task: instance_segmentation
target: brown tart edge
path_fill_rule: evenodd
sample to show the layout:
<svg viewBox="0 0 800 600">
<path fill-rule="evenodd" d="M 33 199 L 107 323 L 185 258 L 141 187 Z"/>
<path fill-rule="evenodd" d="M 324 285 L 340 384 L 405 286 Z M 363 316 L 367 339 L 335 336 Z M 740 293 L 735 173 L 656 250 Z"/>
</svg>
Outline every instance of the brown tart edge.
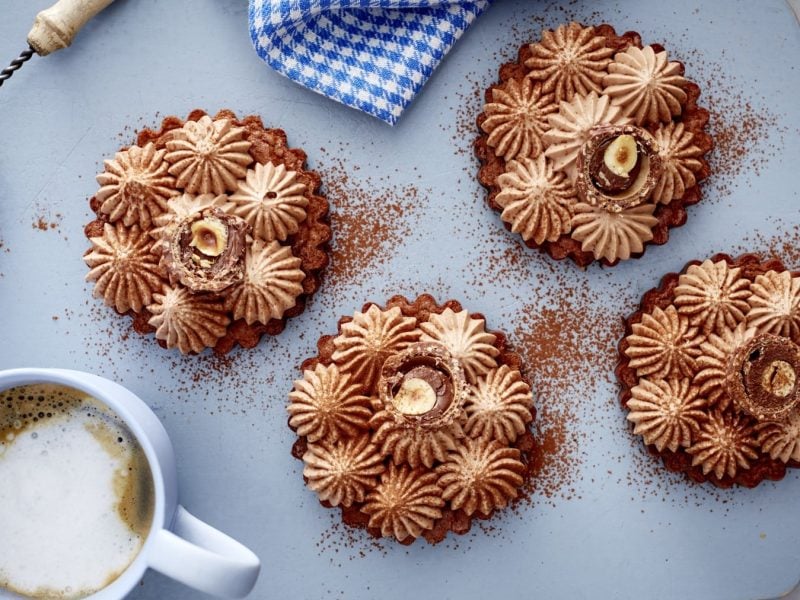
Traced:
<svg viewBox="0 0 800 600">
<path fill-rule="evenodd" d="M 282 164 L 288 169 L 296 171 L 307 185 L 306 195 L 309 201 L 306 218 L 299 226 L 299 231 L 287 238 L 293 254 L 302 260 L 300 268 L 306 274 L 302 282 L 303 291 L 297 298 L 295 306 L 287 310 L 280 319 L 271 319 L 267 324 L 255 323 L 249 325 L 242 319 L 232 321 L 226 333 L 213 348 L 214 353 L 221 355 L 228 353 L 238 344 L 244 348 L 254 348 L 263 335 L 279 335 L 284 329 L 288 319 L 300 315 L 311 298 L 320 286 L 323 273 L 330 260 L 330 242 L 332 235 L 329 219 L 329 204 L 326 198 L 320 194 L 321 178 L 319 174 L 305 169 L 307 156 L 303 149 L 288 148 L 286 134 L 282 129 L 266 128 L 259 116 L 249 115 L 240 120 L 232 110 L 222 108 L 212 119 L 229 118 L 236 126 L 245 128 L 247 140 L 252 144 L 249 152 L 256 162 Z M 158 150 L 165 148 L 169 132 L 180 128 L 188 121 L 197 121 L 209 114 L 201 109 L 194 109 L 185 120 L 175 116 L 164 117 L 159 130 L 145 128 L 138 132 L 136 144 L 142 147 L 152 141 Z M 84 232 L 87 238 L 101 236 L 106 217 L 99 209 L 100 202 L 93 196 L 89 202 L 96 219 L 85 226 Z M 156 329 L 148 323 L 152 315 L 144 307 L 139 314 L 131 310 L 125 313 L 133 319 L 133 329 L 141 334 L 153 333 Z M 156 340 L 162 347 L 167 348 L 164 340 Z"/>
<path fill-rule="evenodd" d="M 440 314 L 449 308 L 455 312 L 463 311 L 462 305 L 458 301 L 450 300 L 439 305 L 430 294 L 422 294 L 412 302 L 400 295 L 392 296 L 384 306 L 374 302 L 365 303 L 360 311 L 365 312 L 373 305 L 384 311 L 396 306 L 400 308 L 403 316 L 415 318 L 418 322 L 427 320 L 431 314 Z M 531 406 L 531 421 L 526 432 L 517 439 L 511 447 L 518 449 L 525 467 L 523 484 L 519 487 L 520 494 L 501 510 L 508 510 L 521 501 L 530 489 L 538 456 L 542 451 L 531 431 L 536 419 L 536 408 Z M 461 510 L 444 509 L 442 518 L 436 521 L 433 529 L 424 532 L 421 536 L 433 545 L 442 541 L 449 531 L 461 535 L 469 532 L 473 519 L 488 520 L 495 516 L 496 510 L 485 516 L 478 513 L 468 516 Z M 498 364 L 520 371 L 523 381 L 530 386 L 530 380 L 525 371 L 521 356 L 511 349 L 505 332 L 485 329 L 496 337 L 494 345 L 501 353 L 496 357 Z M 317 364 L 330 365 L 335 348 L 333 342 L 336 335 L 322 335 L 317 342 L 318 355 L 307 359 L 300 366 L 300 372 L 315 368 Z M 342 523 L 348 526 L 365 529 L 373 537 L 383 539 L 380 530 L 368 528 L 369 516 L 359 510 L 363 503 L 341 508 Z M 291 449 L 292 456 L 301 461 L 307 447 L 306 437 L 298 437 Z M 338 322 L 338 333 L 344 324 L 353 320 L 351 316 L 343 316 Z M 417 538 L 410 537 L 399 544 L 408 545 L 413 543 Z M 481 313 L 470 313 L 470 318 L 485 319 Z M 327 508 L 333 508 L 328 502 L 320 501 Z"/>
<path fill-rule="evenodd" d="M 730 488 L 735 484 L 750 488 L 754 487 L 766 480 L 779 481 L 785 476 L 787 467 L 800 468 L 800 462 L 792 460 L 786 463 L 762 453 L 752 464 L 751 468 L 737 473 L 733 478 L 726 476 L 720 479 L 712 473 L 704 475 L 700 466 L 691 466 L 691 456 L 682 448 L 675 452 L 668 450 L 658 451 L 655 445 L 646 445 L 650 454 L 661 458 L 667 470 L 678 473 L 683 473 L 689 479 L 699 483 L 710 482 L 719 488 Z M 632 325 L 641 322 L 643 314 L 651 312 L 657 307 L 664 309 L 673 303 L 674 291 L 678 284 L 679 276 L 687 271 L 690 266 L 702 264 L 701 260 L 693 260 L 686 264 L 680 273 L 669 273 L 663 276 L 658 286 L 645 293 L 638 310 L 624 320 L 625 330 L 618 347 L 619 359 L 615 369 L 615 375 L 621 387 L 619 397 L 622 407 L 626 410 L 632 395 L 631 390 L 638 384 L 638 378 L 634 369 L 629 366 L 630 360 L 625 353 L 628 347 L 627 337 L 633 333 Z M 741 268 L 743 276 L 753 281 L 757 275 L 770 271 L 784 272 L 788 270 L 780 259 L 774 257 L 764 260 L 757 254 L 747 253 L 735 258 L 722 252 L 709 258 L 713 263 L 724 259 L 729 266 Z M 800 272 L 792 272 L 792 276 L 799 276 Z"/>
<path fill-rule="evenodd" d="M 663 245 L 668 241 L 670 228 L 682 226 L 687 220 L 686 207 L 698 203 L 702 198 L 700 182 L 709 176 L 711 171 L 705 155 L 713 149 L 713 140 L 705 131 L 710 115 L 709 111 L 696 104 L 701 92 L 698 85 L 689 81 L 684 89 L 688 97 L 682 113 L 678 119 L 672 120 L 684 123 L 685 128 L 695 134 L 696 143 L 703 150 L 702 169 L 696 175 L 697 184 L 686 189 L 684 196 L 665 204 L 658 204 L 654 214 L 658 221 L 653 230 L 653 239 L 644 243 L 644 252 L 631 255 L 632 259 L 641 257 L 649 244 Z M 502 213 L 502 208 L 494 201 L 500 189 L 496 182 L 499 175 L 505 172 L 506 163 L 503 158 L 497 156 L 487 142 L 488 136 L 480 127 L 486 116 L 482 111 L 476 122 L 480 134 L 474 143 L 474 151 L 480 162 L 478 177 L 480 184 L 488 191 L 487 203 L 495 212 Z M 538 244 L 534 240 L 522 241 L 531 249 L 538 249 L 556 260 L 571 259 L 580 267 L 585 267 L 596 260 L 592 252 L 583 252 L 579 241 L 572 239 L 568 232 L 555 241 Z M 530 43 L 525 43 L 519 48 L 517 60 L 503 64 L 499 72 L 500 80 L 485 91 L 484 99 L 487 103 L 492 101 L 492 89 L 501 86 L 511 79 L 522 81 L 530 70 L 523 64 L 531 56 Z M 632 45 L 643 49 L 640 33 L 631 31 L 618 35 L 611 24 L 602 24 L 594 27 L 598 34 L 606 37 L 608 46 L 614 49 L 615 53 L 623 51 Z M 607 266 L 615 266 L 620 260 L 610 261 L 604 258 L 600 262 Z M 666 49 L 660 44 L 649 44 L 657 53 Z M 502 222 L 509 232 L 512 225 Z M 682 75 L 684 71 L 683 62 L 680 62 Z"/>
</svg>

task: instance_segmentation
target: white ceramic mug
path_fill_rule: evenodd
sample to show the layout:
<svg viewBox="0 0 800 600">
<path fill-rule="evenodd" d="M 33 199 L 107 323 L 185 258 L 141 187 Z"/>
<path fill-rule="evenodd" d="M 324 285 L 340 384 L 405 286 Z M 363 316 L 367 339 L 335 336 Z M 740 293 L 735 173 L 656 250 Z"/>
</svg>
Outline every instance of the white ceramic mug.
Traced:
<svg viewBox="0 0 800 600">
<path fill-rule="evenodd" d="M 137 439 L 147 458 L 152 475 L 155 495 L 153 519 L 148 537 L 136 558 L 118 578 L 102 590 L 89 597 L 93 600 L 118 600 L 124 597 L 139 583 L 148 567 L 198 590 L 221 597 L 242 598 L 252 590 L 260 571 L 260 561 L 254 553 L 236 541 L 196 518 L 178 504 L 176 463 L 172 445 L 164 427 L 147 405 L 133 393 L 115 382 L 83 372 L 58 369 L 16 369 L 0 371 L 0 390 L 28 384 L 43 383 L 60 384 L 83 391 L 103 403 L 122 419 Z M 0 599 L 15 597 L 0 590 Z"/>
</svg>

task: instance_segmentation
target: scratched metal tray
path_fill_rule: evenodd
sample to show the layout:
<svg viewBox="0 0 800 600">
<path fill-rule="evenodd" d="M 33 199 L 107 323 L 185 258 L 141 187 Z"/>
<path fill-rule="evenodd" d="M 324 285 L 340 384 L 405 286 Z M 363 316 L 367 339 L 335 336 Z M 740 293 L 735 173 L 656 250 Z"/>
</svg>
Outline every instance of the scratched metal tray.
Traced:
<svg viewBox="0 0 800 600">
<path fill-rule="evenodd" d="M 659 469 L 630 434 L 616 400 L 612 350 L 620 321 L 664 272 L 678 270 L 690 259 L 796 239 L 800 153 L 800 28 L 784 0 L 751 1 L 627 0 L 555 2 L 498 1 L 463 38 L 395 129 L 298 87 L 264 67 L 250 47 L 243 0 L 117 2 L 84 30 L 71 50 L 29 64 L 0 91 L 0 367 L 51 366 L 85 369 L 116 379 L 146 399 L 164 421 L 177 450 L 183 503 L 193 512 L 254 548 L 265 564 L 253 598 L 624 598 L 732 600 L 777 597 L 800 578 L 800 474 L 791 471 L 782 482 L 726 491 L 692 485 Z M 364 533 L 343 528 L 301 483 L 300 464 L 288 454 L 293 438 L 286 425 L 285 396 L 301 359 L 313 353 L 318 335 L 334 331 L 338 316 L 351 313 L 367 300 L 427 291 L 458 300 L 522 342 L 539 385 L 540 427 L 555 449 L 541 488 L 525 503 L 461 537 L 452 536 L 438 546 L 373 543 Z M 156 125 L 165 114 L 184 115 L 196 107 L 262 114 L 268 124 L 285 128 L 293 145 L 307 149 L 311 165 L 325 175 L 341 236 L 368 231 L 342 213 L 377 214 L 375 204 L 385 203 L 397 215 L 371 235 L 386 238 L 381 247 L 370 244 L 361 257 L 339 251 L 358 273 L 330 278 L 306 311 L 279 337 L 223 361 L 204 356 L 185 359 L 130 331 L 128 323 L 91 298 L 81 257 L 88 244 L 82 233 L 101 160 L 132 140 L 135 128 Z M 498 215 L 486 209 L 470 149 L 479 96 L 522 42 L 571 17 L 639 31 L 646 42 L 662 42 L 700 84 L 718 119 L 713 126 L 725 143 L 715 157 L 717 175 L 706 185 L 704 202 L 690 209 L 688 225 L 672 232 L 670 243 L 616 268 L 579 270 L 522 248 L 517 238 L 501 231 Z M 8 0 L 0 20 L 0 58 L 17 55 L 33 16 L 51 0 Z M 197 594 L 150 572 L 133 598 L 196 598 Z M 572 344 L 586 357 L 562 363 L 553 346 Z"/>
</svg>

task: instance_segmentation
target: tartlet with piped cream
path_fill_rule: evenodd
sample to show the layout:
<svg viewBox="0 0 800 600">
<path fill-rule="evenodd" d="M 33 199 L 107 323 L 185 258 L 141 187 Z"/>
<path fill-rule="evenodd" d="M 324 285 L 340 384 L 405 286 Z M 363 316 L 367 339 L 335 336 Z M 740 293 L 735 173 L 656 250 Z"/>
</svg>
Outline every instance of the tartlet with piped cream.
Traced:
<svg viewBox="0 0 800 600">
<path fill-rule="evenodd" d="M 466 534 L 474 518 L 486 519 L 516 500 L 532 474 L 531 454 L 535 446 L 530 429 L 535 417 L 531 388 L 523 373 L 520 357 L 508 349 L 504 334 L 487 329 L 483 316 L 469 313 L 453 300 L 439 306 L 431 296 L 423 295 L 412 302 L 396 295 L 383 306 L 371 303 L 352 316 L 340 319 L 338 335 L 320 337 L 318 355 L 302 363 L 302 374 L 288 396 L 289 425 L 298 436 L 291 453 L 304 462 L 303 479 L 325 507 L 339 508 L 345 524 L 367 529 L 371 534 L 409 544 L 422 537 L 434 544 L 451 532 Z"/>
<path fill-rule="evenodd" d="M 684 224 L 687 216 L 685 207 L 701 200 L 700 183 L 711 173 L 705 156 L 714 146 L 705 130 L 710 113 L 696 104 L 701 88 L 684 77 L 684 64 L 671 59 L 660 44 L 644 45 L 635 31 L 618 35 L 610 25 L 586 26 L 573 22 L 543 32 L 539 41 L 521 46 L 517 60 L 501 66 L 500 81 L 486 90 L 485 104 L 477 122 L 481 133 L 474 147 L 481 164 L 478 179 L 488 191 L 488 203 L 500 216 L 507 229 L 519 234 L 530 248 L 539 248 L 557 260 L 569 257 L 582 267 L 596 261 L 609 265 L 640 256 L 648 243 L 661 244 L 667 242 L 669 228 Z"/>
<path fill-rule="evenodd" d="M 213 117 L 197 109 L 184 120 L 168 116 L 158 131 L 145 129 L 138 133 L 136 143 L 117 152 L 96 178 L 101 187 L 89 203 L 96 217 L 84 230 L 92 245 L 83 257 L 90 269 L 86 279 L 94 284 L 94 295 L 121 314 L 132 316 L 135 331 L 154 334 L 160 345 L 188 354 L 210 348 L 222 355 L 237 345 L 255 347 L 263 334 L 278 335 L 288 319 L 301 313 L 307 301 L 319 286 L 321 273 L 327 264 L 331 231 L 327 221 L 328 203 L 318 192 L 321 182 L 318 174 L 305 169 L 306 153 L 288 147 L 284 131 L 266 128 L 258 116 L 239 118 L 227 109 Z"/>
<path fill-rule="evenodd" d="M 645 294 L 639 310 L 627 319 L 625 336 L 619 344 L 620 360 L 615 373 L 622 386 L 621 400 L 634 434 L 641 436 L 650 451 L 661 458 L 668 470 L 685 473 L 691 480 L 727 487 L 737 484 L 752 488 L 764 480 L 780 480 L 788 467 L 800 467 L 800 273 L 791 272 L 777 259 L 764 260 L 752 253 L 735 259 L 721 253 L 707 260 L 690 262 L 681 273 L 670 273 L 663 278 L 659 286 Z"/>
</svg>

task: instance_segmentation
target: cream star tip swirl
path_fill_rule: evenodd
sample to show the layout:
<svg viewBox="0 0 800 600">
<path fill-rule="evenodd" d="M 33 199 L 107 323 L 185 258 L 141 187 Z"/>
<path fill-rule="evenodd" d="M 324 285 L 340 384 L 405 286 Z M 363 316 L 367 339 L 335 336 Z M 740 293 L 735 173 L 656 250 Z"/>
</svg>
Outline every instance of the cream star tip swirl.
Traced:
<svg viewBox="0 0 800 600">
<path fill-rule="evenodd" d="M 294 256 L 289 246 L 282 246 L 276 241 L 265 243 L 256 238 L 246 250 L 243 281 L 228 292 L 225 297 L 225 307 L 232 312 L 234 320 L 243 319 L 249 325 L 258 322 L 266 324 L 272 319 L 281 319 L 285 312 L 296 305 L 297 297 L 303 293 L 302 282 L 306 275 L 301 269 L 302 260 Z"/>
<path fill-rule="evenodd" d="M 155 336 L 166 343 L 167 348 L 178 348 L 183 355 L 192 352 L 198 353 L 207 348 L 214 347 L 220 338 L 225 335 L 230 320 L 226 313 L 221 301 L 213 296 L 204 294 L 194 294 L 186 288 L 179 286 L 173 287 L 163 283 L 162 292 L 153 294 L 153 303 L 146 307 L 152 315 L 148 323 L 156 328 Z"/>
<path fill-rule="evenodd" d="M 696 174 L 702 170 L 703 166 L 702 156 L 703 152 L 699 146 L 695 144 L 695 134 L 685 128 L 684 123 L 671 121 L 667 124 L 661 124 L 653 133 L 658 153 L 662 161 L 662 173 L 650 197 L 653 202 L 667 204 L 676 199 L 683 198 L 688 190 L 697 184 Z"/>
<path fill-rule="evenodd" d="M 500 352 L 494 345 L 497 337 L 485 331 L 485 320 L 472 318 L 467 311 L 463 310 L 457 313 L 450 308 L 446 308 L 441 314 L 431 314 L 428 322 L 420 323 L 419 327 L 422 331 L 421 341 L 438 342 L 444 345 L 452 355 L 460 361 L 464 369 L 465 375 L 469 382 L 474 382 L 480 376 L 497 367 L 496 358 Z"/>
<path fill-rule="evenodd" d="M 83 257 L 90 270 L 85 279 L 95 283 L 93 293 L 94 297 L 102 297 L 105 303 L 122 313 L 132 310 L 139 314 L 144 307 L 152 302 L 154 292 L 161 290 L 164 274 L 158 264 L 158 258 L 152 254 L 153 240 L 137 225 L 126 227 L 120 222 L 113 225 L 109 223 L 104 223 L 102 236 L 90 238 L 92 249 Z"/>
<path fill-rule="evenodd" d="M 721 410 L 725 410 L 730 407 L 732 400 L 726 391 L 727 369 L 728 361 L 737 349 L 751 339 L 755 333 L 755 329 L 748 329 L 743 321 L 733 330 L 723 330 L 721 334 L 711 333 L 700 345 L 700 353 L 696 360 L 696 366 L 697 372 L 693 380 L 693 384 L 699 387 L 701 395 L 706 398 L 710 406 L 715 406 Z"/>
<path fill-rule="evenodd" d="M 437 461 L 442 462 L 447 459 L 448 452 L 456 449 L 457 441 L 465 437 L 460 419 L 435 429 L 426 429 L 409 426 L 384 409 L 376 413 L 370 420 L 369 426 L 373 431 L 373 443 L 380 447 L 382 455 L 390 456 L 395 464 L 408 464 L 412 467 L 424 466 L 430 469 Z M 458 416 L 463 418 L 463 410 Z"/>
<path fill-rule="evenodd" d="M 702 423 L 694 443 L 686 450 L 692 457 L 692 466 L 700 466 L 704 475 L 711 473 L 718 479 L 725 477 L 733 478 L 741 470 L 749 469 L 752 461 L 758 458 L 758 443 L 755 439 L 753 427 L 746 416 L 715 410 L 708 414 L 708 419 Z"/>
<path fill-rule="evenodd" d="M 542 84 L 527 78 L 520 82 L 512 78 L 502 86 L 492 89 L 492 102 L 484 106 L 485 119 L 481 124 L 481 129 L 488 134 L 487 143 L 497 155 L 508 161 L 518 157 L 536 158 L 543 150 L 542 134 L 549 128 L 547 116 L 558 109 L 552 94 L 543 94 Z"/>
<path fill-rule="evenodd" d="M 504 447 L 497 443 L 470 439 L 449 454 L 448 460 L 436 468 L 443 497 L 448 502 L 453 510 L 463 510 L 466 515 L 471 516 L 476 513 L 487 517 L 494 510 L 506 507 L 510 501 L 518 496 L 520 487 L 523 483 L 525 466 L 520 459 L 520 452 L 515 448 Z"/>
<path fill-rule="evenodd" d="M 505 172 L 498 177 L 497 182 L 500 189 L 494 201 L 502 208 L 501 219 L 511 225 L 512 232 L 521 234 L 525 241 L 533 240 L 537 244 L 541 244 L 545 241 L 555 241 L 563 234 L 570 233 L 573 207 L 578 202 L 574 188 L 563 173 L 554 172 L 552 166 L 542 154 L 535 159 L 521 158 L 507 163 Z"/>
<path fill-rule="evenodd" d="M 575 95 L 570 102 L 564 101 L 560 102 L 558 112 L 548 115 L 549 130 L 542 136 L 546 146 L 545 155 L 552 163 L 556 171 L 564 171 L 573 183 L 577 177 L 577 158 L 582 146 L 589 140 L 591 129 L 598 125 L 628 125 L 632 120 L 623 115 L 620 108 L 612 105 L 608 96 L 592 92 L 587 95 Z"/>
<path fill-rule="evenodd" d="M 465 431 L 469 437 L 487 440 L 496 440 L 507 445 L 514 443 L 519 436 L 524 434 L 528 425 L 532 420 L 533 395 L 530 386 L 524 382 L 520 372 L 502 364 L 498 369 L 490 371 L 486 376 L 479 378 L 475 384 L 471 386 L 464 406 L 467 417 Z"/>
<path fill-rule="evenodd" d="M 170 164 L 169 173 L 176 177 L 176 185 L 191 194 L 202 194 L 211 193 L 218 195 L 237 190 L 238 180 L 245 178 L 248 166 L 254 161 L 248 151 L 251 144 L 246 138 L 246 129 L 239 127 L 235 127 L 230 119 L 221 119 L 213 120 L 207 115 L 196 121 L 187 121 L 181 128 L 172 130 L 166 143 L 167 153 L 164 158 Z"/>
<path fill-rule="evenodd" d="M 148 143 L 143 147 L 133 146 L 126 150 L 118 152 L 113 160 L 104 160 L 105 170 L 96 176 L 97 182 L 102 186 L 95 195 L 100 204 L 100 210 L 112 223 L 120 221 L 127 226 L 137 224 L 144 229 L 148 229 L 156 218 L 166 210 L 167 201 L 178 193 L 175 178 L 168 173 L 169 164 L 164 160 L 166 150 L 157 150 L 153 143 Z"/>
<path fill-rule="evenodd" d="M 597 261 L 604 259 L 612 263 L 618 260 L 625 260 L 644 251 L 644 243 L 653 239 L 653 229 L 658 223 L 658 219 L 654 216 L 655 204 L 647 203 L 624 209 L 618 212 L 611 212 L 603 208 L 585 203 L 577 203 L 574 208 L 571 238 L 580 243 L 582 252 L 591 252 Z"/>
<path fill-rule="evenodd" d="M 404 349 L 419 339 L 420 333 L 416 326 L 416 320 L 411 317 L 404 317 L 398 306 L 385 311 L 373 304 L 364 312 L 356 312 L 352 320 L 342 325 L 339 334 L 333 341 L 335 348 L 332 359 L 344 371 L 352 374 L 354 381 L 358 382 L 364 387 L 370 387 L 377 382 L 379 371 L 387 357 Z"/>
<path fill-rule="evenodd" d="M 751 294 L 748 300 L 750 309 L 747 313 L 747 322 L 750 327 L 754 327 L 759 333 L 769 333 L 789 337 L 796 343 L 800 343 L 800 277 L 793 277 L 791 273 L 787 271 L 779 272 L 770 271 L 758 276 L 750 287 Z"/>
<path fill-rule="evenodd" d="M 635 46 L 629 46 L 625 51 L 616 54 L 613 61 L 608 66 L 609 73 L 603 79 L 603 94 L 610 97 L 613 105 L 621 108 L 623 115 L 633 118 L 634 123 L 639 126 L 671 121 L 674 116 L 679 116 L 688 97 L 684 89 L 688 81 L 682 76 L 682 65 L 678 62 L 668 62 L 666 50 L 656 53 L 650 45 L 641 49 Z"/>
<path fill-rule="evenodd" d="M 368 490 L 374 488 L 380 475 L 386 470 L 378 449 L 371 444 L 368 435 L 338 442 L 322 441 L 316 444 L 309 444 L 303 457 L 304 465 L 303 474 L 310 489 L 318 494 L 320 500 L 335 506 L 349 507 L 355 503 L 363 503 Z"/>
<path fill-rule="evenodd" d="M 612 48 L 607 48 L 605 38 L 596 34 L 594 27 L 583 27 L 575 22 L 559 26 L 556 30 L 543 30 L 541 41 L 530 45 L 531 56 L 524 63 L 530 70 L 528 76 L 533 79 L 542 81 L 544 92 L 553 92 L 557 102 L 570 101 L 576 95 L 586 95 L 591 92 L 600 93 L 602 89 L 602 82 L 613 53 Z"/>
<path fill-rule="evenodd" d="M 630 368 L 635 369 L 638 377 L 647 377 L 653 379 L 663 379 L 671 376 L 692 378 L 696 367 L 696 359 L 700 353 L 699 347 L 703 340 L 696 327 L 691 327 L 687 317 L 678 313 L 674 305 L 670 305 L 664 310 L 656 306 L 651 313 L 643 313 L 641 322 L 632 324 L 632 334 L 627 337 L 628 346 L 625 352 L 629 359 Z"/>
<path fill-rule="evenodd" d="M 793 412 L 785 422 L 772 422 L 760 423 L 756 425 L 756 437 L 762 451 L 768 454 L 774 460 L 779 460 L 786 464 L 791 460 L 800 462 L 800 412 Z"/>
<path fill-rule="evenodd" d="M 438 485 L 436 473 L 412 469 L 407 466 L 390 465 L 387 471 L 383 474 L 377 487 L 368 494 L 367 501 L 360 510 L 369 516 L 368 528 L 379 529 L 383 537 L 393 537 L 401 542 L 409 538 L 417 538 L 424 532 L 433 528 L 435 521 L 441 518 L 444 502 L 441 489 Z"/>
<path fill-rule="evenodd" d="M 309 201 L 305 194 L 308 187 L 299 180 L 297 172 L 289 170 L 282 164 L 277 166 L 270 162 L 264 164 L 258 163 L 246 172 L 246 178 L 239 182 L 235 193 L 230 196 L 233 214 L 243 218 L 250 226 L 254 236 L 264 241 L 284 241 L 291 235 L 297 233 L 299 226 L 306 218 L 306 211 Z"/>
<path fill-rule="evenodd" d="M 741 268 L 731 268 L 724 259 L 714 262 L 709 259 L 698 265 L 690 265 L 685 273 L 681 274 L 675 292 L 674 304 L 678 307 L 678 312 L 687 315 L 692 326 L 698 326 L 707 334 L 713 331 L 720 334 L 726 330 L 731 330 L 744 321 L 749 308 L 748 299 L 750 295 L 750 281 L 742 275 Z"/>
<path fill-rule="evenodd" d="M 634 434 L 642 436 L 646 444 L 653 445 L 660 451 L 667 449 L 674 452 L 680 447 L 689 447 L 699 431 L 700 425 L 706 418 L 706 401 L 699 393 L 698 388 L 690 385 L 690 379 L 650 380 L 642 378 L 631 391 L 631 397 L 626 404 L 629 411 L 627 419 L 634 424 Z"/>
<path fill-rule="evenodd" d="M 295 381 L 293 390 L 289 395 L 289 404 L 286 409 L 290 416 L 289 424 L 297 433 L 312 443 L 321 440 L 336 441 L 358 436 L 367 430 L 369 420 L 372 414 L 369 398 L 359 394 L 359 386 L 353 382 L 349 374 L 342 373 L 336 364 L 328 365 L 317 364 L 313 369 L 304 370 L 303 378 Z"/>
</svg>

